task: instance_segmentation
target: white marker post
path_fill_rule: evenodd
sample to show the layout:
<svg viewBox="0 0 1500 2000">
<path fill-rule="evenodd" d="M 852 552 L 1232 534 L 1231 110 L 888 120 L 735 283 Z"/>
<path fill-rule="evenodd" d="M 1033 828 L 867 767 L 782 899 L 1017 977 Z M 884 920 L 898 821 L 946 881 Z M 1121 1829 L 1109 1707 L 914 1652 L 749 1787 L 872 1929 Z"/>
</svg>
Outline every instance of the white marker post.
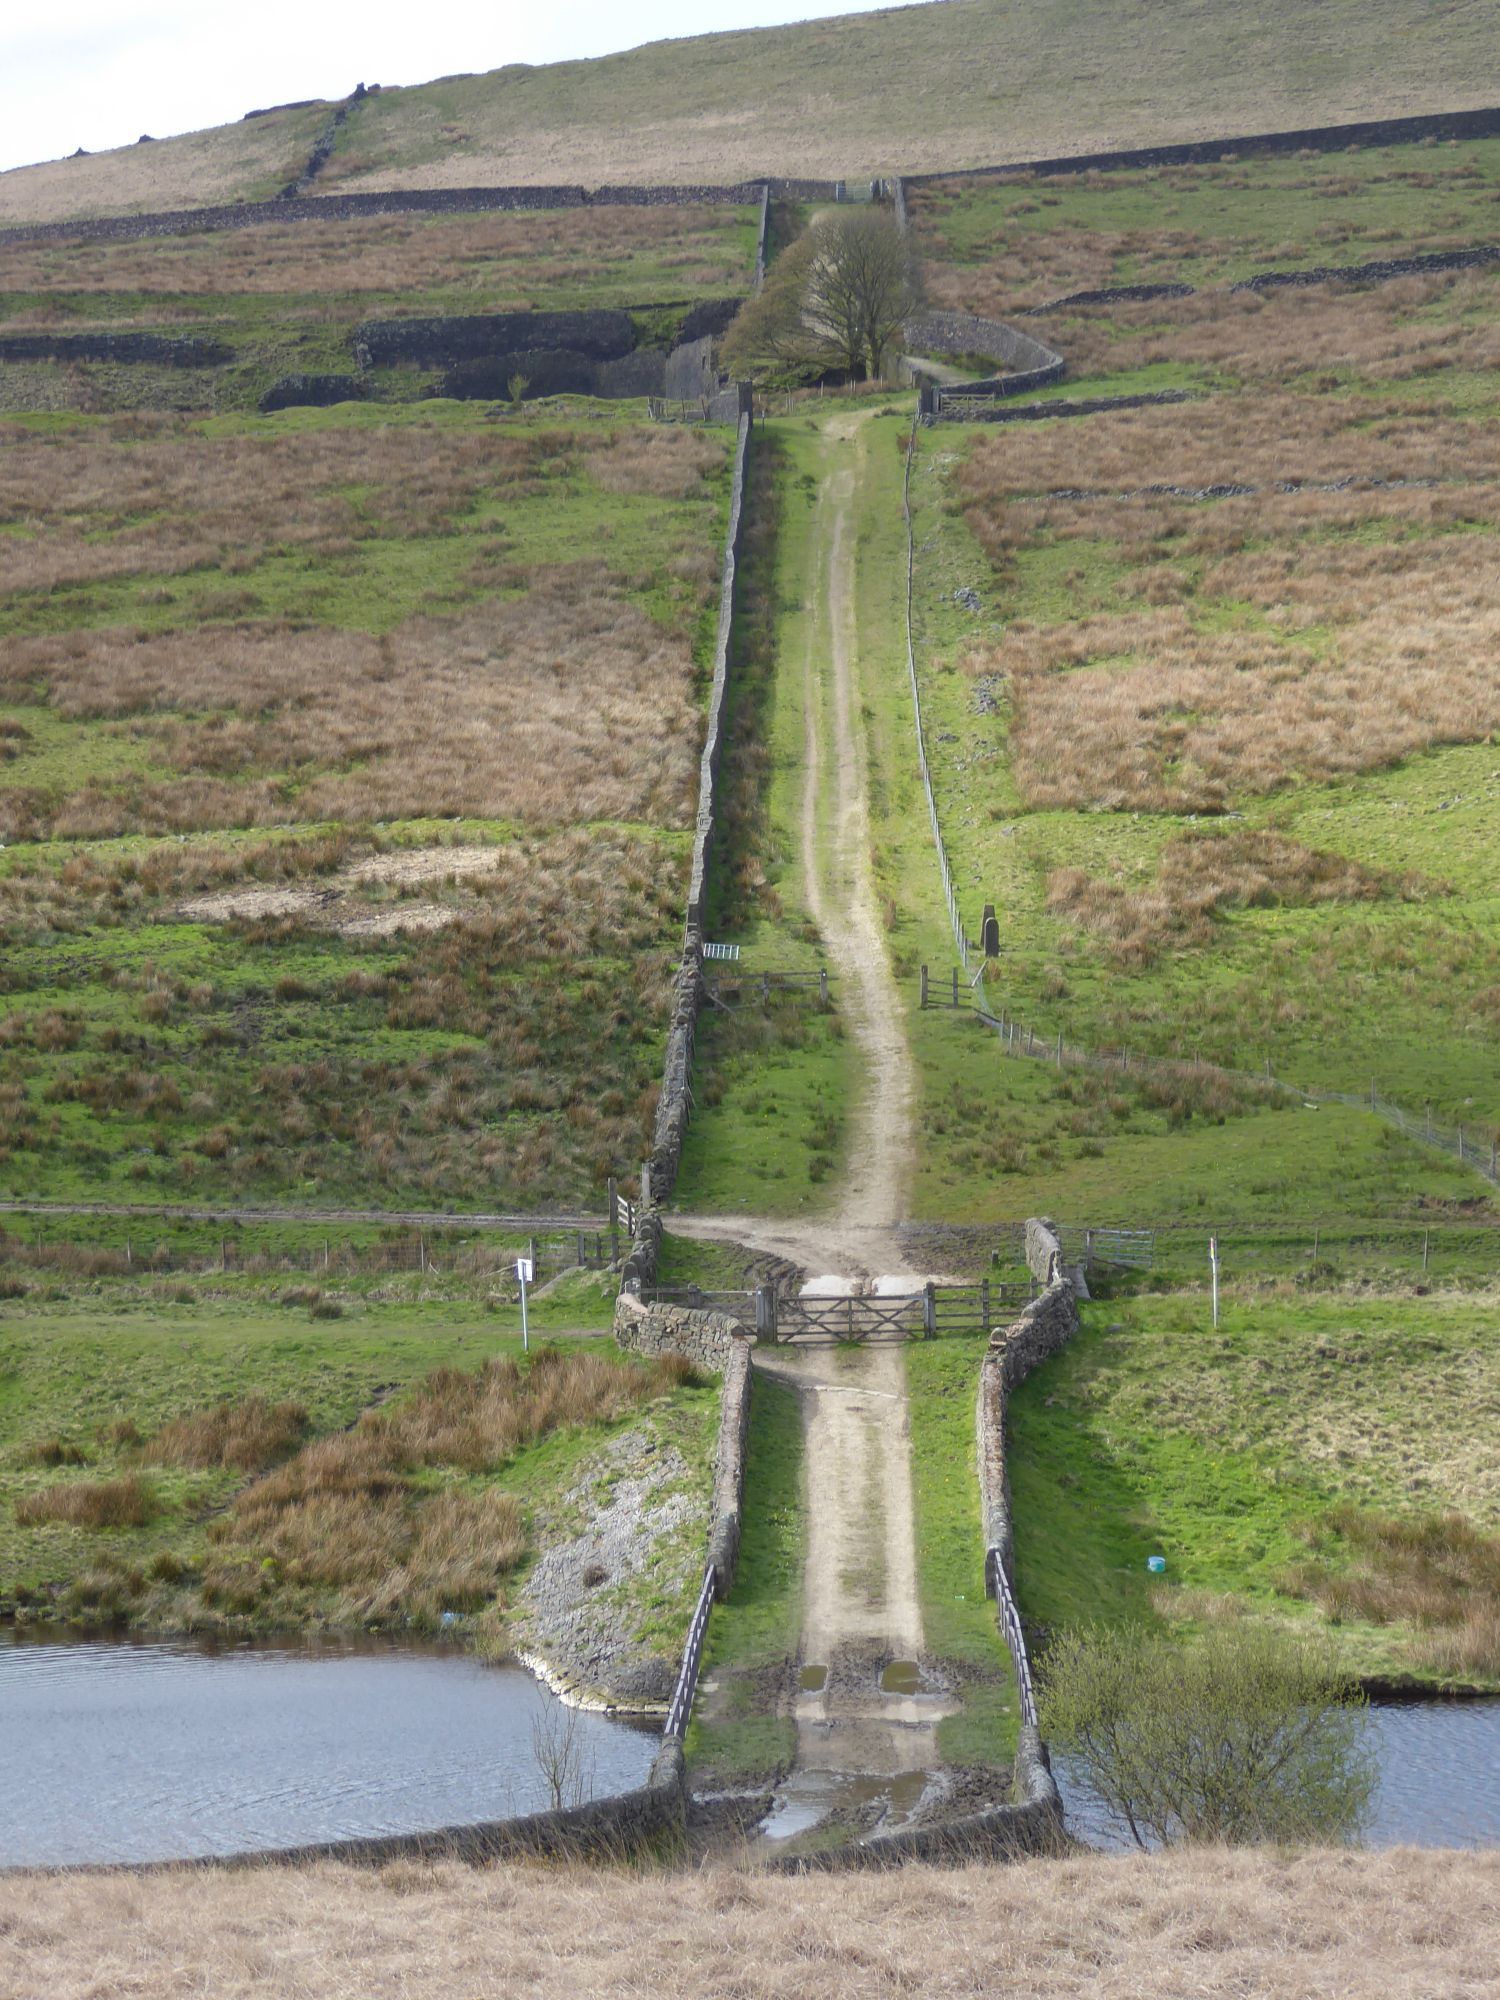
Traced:
<svg viewBox="0 0 1500 2000">
<path fill-rule="evenodd" d="M 1209 1253 L 1211 1268 L 1212 1290 L 1212 1325 L 1217 1330 L 1219 1323 L 1219 1273 L 1220 1269 L 1219 1250 L 1216 1235 L 1209 1238 Z"/>
<path fill-rule="evenodd" d="M 523 1342 L 523 1352 L 529 1351 L 529 1342 L 527 1300 L 527 1286 L 534 1278 L 534 1263 L 532 1258 L 524 1256 L 516 1259 L 515 1269 L 520 1285 L 521 1318 Z"/>
</svg>

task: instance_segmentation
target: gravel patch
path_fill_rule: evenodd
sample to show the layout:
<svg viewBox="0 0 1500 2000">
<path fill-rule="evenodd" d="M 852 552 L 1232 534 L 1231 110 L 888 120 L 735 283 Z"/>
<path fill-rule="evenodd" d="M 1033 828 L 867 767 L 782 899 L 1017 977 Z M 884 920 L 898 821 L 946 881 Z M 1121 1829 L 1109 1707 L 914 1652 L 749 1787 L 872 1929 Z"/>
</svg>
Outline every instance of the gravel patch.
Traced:
<svg viewBox="0 0 1500 2000">
<path fill-rule="evenodd" d="M 563 1496 L 562 1520 L 586 1522 L 581 1531 L 551 1543 L 528 1574 L 511 1625 L 523 1657 L 555 1690 L 588 1705 L 654 1711 L 669 1700 L 679 1664 L 675 1652 L 665 1653 L 637 1638 L 632 1585 L 650 1573 L 652 1595 L 689 1589 L 701 1573 L 706 1519 L 702 1499 L 680 1488 L 690 1469 L 676 1448 L 660 1446 L 649 1427 L 640 1426 L 612 1440 L 589 1464 L 582 1479 Z"/>
</svg>

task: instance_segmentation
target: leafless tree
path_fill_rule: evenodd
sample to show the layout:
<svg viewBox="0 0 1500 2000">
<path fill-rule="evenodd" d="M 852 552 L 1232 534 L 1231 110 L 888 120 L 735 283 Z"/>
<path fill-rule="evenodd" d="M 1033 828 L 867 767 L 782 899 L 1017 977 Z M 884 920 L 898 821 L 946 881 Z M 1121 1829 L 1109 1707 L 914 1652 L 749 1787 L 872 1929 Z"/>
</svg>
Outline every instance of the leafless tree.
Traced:
<svg viewBox="0 0 1500 2000">
<path fill-rule="evenodd" d="M 844 368 L 853 376 L 880 375 L 896 332 L 920 301 L 917 277 L 904 235 L 891 212 L 882 208 L 850 208 L 823 217 L 775 259 L 761 293 L 747 301 L 727 334 L 723 350 L 724 363 L 733 373 L 753 375 L 766 365 Z"/>
<path fill-rule="evenodd" d="M 560 1700 L 548 1700 L 536 1711 L 530 1731 L 534 1761 L 547 1786 L 550 1807 L 557 1809 L 582 1803 L 591 1793 L 594 1773 L 592 1757 L 587 1756 L 581 1710 Z"/>
<path fill-rule="evenodd" d="M 852 376 L 879 376 L 895 334 L 920 301 L 917 277 L 904 232 L 890 210 L 873 206 L 836 211 L 812 228 L 803 310 L 805 320 L 835 346 Z"/>
</svg>

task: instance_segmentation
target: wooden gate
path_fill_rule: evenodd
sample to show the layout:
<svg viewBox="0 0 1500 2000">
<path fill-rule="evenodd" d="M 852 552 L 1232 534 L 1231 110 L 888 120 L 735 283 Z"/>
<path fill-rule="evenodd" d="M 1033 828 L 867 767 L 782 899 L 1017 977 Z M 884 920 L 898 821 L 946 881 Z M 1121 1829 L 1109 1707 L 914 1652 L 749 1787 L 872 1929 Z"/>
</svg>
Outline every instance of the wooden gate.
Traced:
<svg viewBox="0 0 1500 2000">
<path fill-rule="evenodd" d="M 762 1321 L 762 1331 L 770 1331 L 778 1341 L 813 1344 L 930 1338 L 943 1334 L 988 1334 L 995 1325 L 1004 1324 L 1037 1293 L 1030 1283 L 997 1283 L 986 1280 L 972 1285 L 929 1285 L 919 1292 L 900 1295 L 805 1296 L 782 1300 L 767 1294 L 769 1325 Z"/>
</svg>

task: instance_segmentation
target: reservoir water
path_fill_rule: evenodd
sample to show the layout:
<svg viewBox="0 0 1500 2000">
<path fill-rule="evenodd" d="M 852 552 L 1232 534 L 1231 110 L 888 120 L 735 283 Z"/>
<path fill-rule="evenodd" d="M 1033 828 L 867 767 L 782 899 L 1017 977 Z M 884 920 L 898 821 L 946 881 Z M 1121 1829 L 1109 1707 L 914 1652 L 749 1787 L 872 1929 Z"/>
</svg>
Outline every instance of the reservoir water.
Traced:
<svg viewBox="0 0 1500 2000">
<path fill-rule="evenodd" d="M 643 1783 L 660 1740 L 657 1729 L 565 1707 L 522 1669 L 487 1665 L 464 1651 L 389 1643 L 230 1646 L 67 1639 L 0 1630 L 0 1866 L 176 1859 L 492 1820 L 551 1805 L 546 1765 L 566 1759 L 565 1798 L 604 1796 Z"/>
<path fill-rule="evenodd" d="M 1365 1725 L 1374 1746 L 1380 1779 L 1364 1841 L 1373 1846 L 1401 1845 L 1479 1847 L 1500 1845 L 1500 1699 L 1371 1701 Z M 1072 1832 L 1096 1846 L 1117 1847 L 1130 1844 L 1128 1833 L 1115 1825 L 1061 1756 L 1053 1761 Z"/>
</svg>

